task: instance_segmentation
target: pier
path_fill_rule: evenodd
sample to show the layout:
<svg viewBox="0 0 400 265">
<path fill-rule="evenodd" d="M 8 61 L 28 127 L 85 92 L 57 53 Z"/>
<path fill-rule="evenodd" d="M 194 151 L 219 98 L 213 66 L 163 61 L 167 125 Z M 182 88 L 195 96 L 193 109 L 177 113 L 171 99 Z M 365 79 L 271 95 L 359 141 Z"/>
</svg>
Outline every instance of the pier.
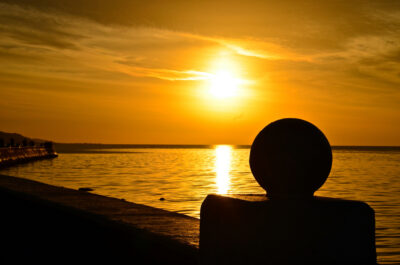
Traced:
<svg viewBox="0 0 400 265">
<path fill-rule="evenodd" d="M 31 146 L 9 147 L 0 147 L 0 168 L 17 164 L 43 159 L 54 158 L 58 156 L 51 143 L 48 143 L 43 146 Z"/>
</svg>

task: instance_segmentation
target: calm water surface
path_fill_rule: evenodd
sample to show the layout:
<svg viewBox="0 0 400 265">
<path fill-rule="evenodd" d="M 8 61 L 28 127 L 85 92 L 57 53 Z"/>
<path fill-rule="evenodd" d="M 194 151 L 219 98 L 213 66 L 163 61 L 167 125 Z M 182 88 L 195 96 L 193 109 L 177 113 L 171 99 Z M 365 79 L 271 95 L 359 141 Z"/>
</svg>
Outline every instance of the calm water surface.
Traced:
<svg viewBox="0 0 400 265">
<path fill-rule="evenodd" d="M 198 218 L 202 200 L 210 193 L 228 194 L 233 193 L 264 193 L 252 176 L 248 165 L 249 149 L 236 149 L 230 146 L 216 146 L 215 148 L 193 149 L 165 149 L 151 148 L 139 149 L 97 150 L 97 153 L 76 153 L 60 154 L 57 159 L 40 161 L 3 170 L 0 173 L 31 179 L 55 185 L 72 188 L 87 187 L 93 188 L 95 193 L 124 199 L 185 214 Z M 351 149 L 333 151 L 334 160 L 331 175 L 316 195 L 366 201 L 376 211 L 376 241 L 379 264 L 400 264 L 400 151 L 363 151 Z"/>
</svg>

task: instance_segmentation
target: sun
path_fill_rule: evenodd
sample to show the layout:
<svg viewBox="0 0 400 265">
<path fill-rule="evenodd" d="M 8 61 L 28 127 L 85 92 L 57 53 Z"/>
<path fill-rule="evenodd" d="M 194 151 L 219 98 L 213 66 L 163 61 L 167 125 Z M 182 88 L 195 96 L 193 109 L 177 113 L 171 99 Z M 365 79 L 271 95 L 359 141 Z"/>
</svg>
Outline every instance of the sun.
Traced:
<svg viewBox="0 0 400 265">
<path fill-rule="evenodd" d="M 210 94 L 214 97 L 218 99 L 222 99 L 234 97 L 238 95 L 239 86 L 240 82 L 240 79 L 236 78 L 230 71 L 226 70 L 221 70 L 211 75 L 210 80 Z"/>
</svg>

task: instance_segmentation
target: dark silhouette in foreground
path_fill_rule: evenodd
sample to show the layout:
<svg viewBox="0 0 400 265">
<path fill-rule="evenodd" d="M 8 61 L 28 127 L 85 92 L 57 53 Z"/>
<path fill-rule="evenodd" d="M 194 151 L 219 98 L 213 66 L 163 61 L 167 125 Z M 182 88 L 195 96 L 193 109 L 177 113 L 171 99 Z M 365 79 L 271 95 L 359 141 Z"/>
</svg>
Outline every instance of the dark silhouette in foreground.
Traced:
<svg viewBox="0 0 400 265">
<path fill-rule="evenodd" d="M 327 264 L 376 264 L 374 211 L 365 203 L 361 202 L 313 196 L 314 192 L 323 185 L 330 172 L 332 163 L 332 154 L 330 144 L 322 132 L 311 123 L 298 119 L 282 119 L 268 125 L 256 137 L 251 148 L 250 157 L 250 168 L 258 183 L 267 191 L 267 195 L 245 195 L 227 196 L 210 195 L 204 200 L 201 211 L 200 232 L 200 258 L 202 264 Z"/>
<path fill-rule="evenodd" d="M 1 208 L 0 229 L 1 240 L 0 257 L 0 265 L 42 265 L 46 264 L 57 265 L 93 264 L 98 265 L 108 264 L 113 265 L 137 264 L 150 265 L 197 265 L 197 249 L 195 243 L 189 245 L 189 242 L 197 242 L 198 220 L 190 217 L 143 205 L 127 202 L 123 200 L 45 184 L 30 180 L 8 176 L 0 175 L 0 204 Z"/>
</svg>

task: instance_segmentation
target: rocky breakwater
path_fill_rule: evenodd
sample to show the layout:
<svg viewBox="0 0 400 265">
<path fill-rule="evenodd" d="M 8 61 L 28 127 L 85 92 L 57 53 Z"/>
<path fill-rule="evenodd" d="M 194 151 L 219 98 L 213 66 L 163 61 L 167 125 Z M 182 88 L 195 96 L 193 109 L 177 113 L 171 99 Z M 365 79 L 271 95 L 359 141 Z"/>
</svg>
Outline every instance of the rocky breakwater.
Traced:
<svg viewBox="0 0 400 265">
<path fill-rule="evenodd" d="M 36 160 L 42 159 L 53 158 L 57 157 L 58 155 L 54 149 L 52 143 L 48 142 L 40 146 L 36 146 L 14 147 L 6 147 L 0 148 L 0 167 L 3 167 L 31 161 Z"/>
</svg>

